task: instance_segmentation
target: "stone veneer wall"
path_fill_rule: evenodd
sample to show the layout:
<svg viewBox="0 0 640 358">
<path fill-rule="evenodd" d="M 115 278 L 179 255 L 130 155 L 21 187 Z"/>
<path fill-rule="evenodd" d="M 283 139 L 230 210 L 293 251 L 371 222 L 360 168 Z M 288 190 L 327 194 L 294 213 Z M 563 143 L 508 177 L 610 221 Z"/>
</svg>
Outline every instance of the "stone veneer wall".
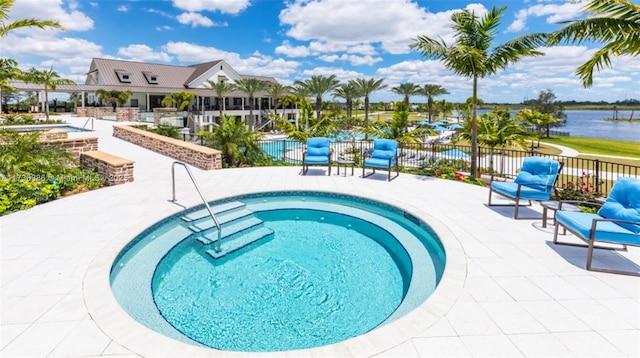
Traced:
<svg viewBox="0 0 640 358">
<path fill-rule="evenodd" d="M 43 143 L 60 147 L 70 153 L 76 160 L 80 160 L 81 153 L 90 151 L 94 151 L 98 150 L 98 137 L 85 137 L 83 138 L 65 138 L 48 140 L 44 140 Z"/>
<path fill-rule="evenodd" d="M 120 107 L 116 108 L 116 122 L 136 122 L 138 121 L 138 117 L 139 109 L 138 107 Z"/>
<path fill-rule="evenodd" d="M 113 126 L 113 136 L 138 145 L 156 152 L 187 163 L 196 167 L 206 170 L 222 169 L 222 161 L 221 152 L 217 150 L 161 135 L 129 126 L 119 125 Z"/>
<path fill-rule="evenodd" d="M 79 107 L 76 112 L 78 117 L 93 117 L 97 119 L 102 119 L 106 115 L 113 115 L 113 107 Z M 116 122 L 138 122 L 139 107 L 116 107 Z"/>
<path fill-rule="evenodd" d="M 39 141 L 44 141 L 60 139 L 64 139 L 68 138 L 68 132 L 62 129 L 53 129 L 42 132 L 39 136 Z"/>
<path fill-rule="evenodd" d="M 134 167 L 134 162 L 130 160 L 99 151 L 90 151 L 88 152 L 83 152 L 80 157 L 80 161 L 81 165 L 84 169 L 96 171 L 105 181 L 105 185 L 109 186 L 121 184 L 134 181 L 133 171 Z"/>
<path fill-rule="evenodd" d="M 154 125 L 158 126 L 160 123 L 162 118 L 166 116 L 168 114 L 172 114 L 172 116 L 176 116 L 174 115 L 178 113 L 176 108 L 169 108 L 159 107 L 153 109 L 154 117 Z"/>
</svg>

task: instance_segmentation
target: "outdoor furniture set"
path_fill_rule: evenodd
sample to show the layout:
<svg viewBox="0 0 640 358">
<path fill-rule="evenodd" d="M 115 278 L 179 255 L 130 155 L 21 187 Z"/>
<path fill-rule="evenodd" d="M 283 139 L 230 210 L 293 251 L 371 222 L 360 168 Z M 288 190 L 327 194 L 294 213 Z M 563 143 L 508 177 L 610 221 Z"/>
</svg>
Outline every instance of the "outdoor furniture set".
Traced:
<svg viewBox="0 0 640 358">
<path fill-rule="evenodd" d="M 638 269 L 634 272 L 593 267 L 592 262 L 594 248 L 626 251 L 628 246 L 635 246 L 640 247 L 640 179 L 625 177 L 618 178 L 609 195 L 603 203 L 597 203 L 573 201 L 558 201 L 550 200 L 555 184 L 562 169 L 562 164 L 552 159 L 541 157 L 527 157 L 524 161 L 520 171 L 513 182 L 499 181 L 491 181 L 488 205 L 494 206 L 491 201 L 493 194 L 498 194 L 515 202 L 514 219 L 522 219 L 519 215 L 520 200 L 530 201 L 539 201 L 543 209 L 543 227 L 546 227 L 547 211 L 553 210 L 554 226 L 553 243 L 557 244 L 588 247 L 586 266 L 587 270 L 622 274 L 636 276 L 640 276 Z M 558 241 L 560 227 L 584 241 L 586 245 Z M 600 207 L 597 213 L 588 213 L 581 210 L 580 204 L 591 207 L 596 206 Z M 598 243 L 615 245 L 598 245 Z"/>
<path fill-rule="evenodd" d="M 623 177 L 618 178 L 609 195 L 603 203 L 596 203 L 601 208 L 595 213 L 583 212 L 579 204 L 592 205 L 594 203 L 586 203 L 552 200 L 551 197 L 564 164 L 549 158 L 532 156 L 525 158 L 518 174 L 513 181 L 504 181 L 492 180 L 490 184 L 488 206 L 506 205 L 492 203 L 493 194 L 497 194 L 515 202 L 507 205 L 514 206 L 514 219 L 537 219 L 519 217 L 520 201 L 527 201 L 529 206 L 535 201 L 539 202 L 543 210 L 542 227 L 546 229 L 548 209 L 553 212 L 554 232 L 553 243 L 588 247 L 586 267 L 588 270 L 639 276 L 640 272 L 634 272 L 592 267 L 593 252 L 595 248 L 621 250 L 626 251 L 627 246 L 640 246 L 640 179 Z M 375 139 L 370 153 L 363 153 L 363 178 L 374 174 L 376 169 L 382 169 L 388 171 L 387 181 L 399 176 L 397 151 L 398 141 L 386 139 Z M 307 173 L 309 166 L 314 165 L 327 166 L 327 174 L 331 176 L 332 156 L 329 139 L 317 137 L 307 139 L 307 147 L 303 154 L 303 176 Z M 560 227 L 584 241 L 586 245 L 558 241 Z M 355 160 L 341 159 L 336 160 L 339 175 L 340 165 L 344 166 L 345 174 L 347 166 L 351 166 L 353 176 Z M 366 168 L 371 168 L 372 172 L 366 174 Z M 602 246 L 595 243 L 615 244 Z M 396 174 L 392 177 L 394 166 Z"/>
</svg>

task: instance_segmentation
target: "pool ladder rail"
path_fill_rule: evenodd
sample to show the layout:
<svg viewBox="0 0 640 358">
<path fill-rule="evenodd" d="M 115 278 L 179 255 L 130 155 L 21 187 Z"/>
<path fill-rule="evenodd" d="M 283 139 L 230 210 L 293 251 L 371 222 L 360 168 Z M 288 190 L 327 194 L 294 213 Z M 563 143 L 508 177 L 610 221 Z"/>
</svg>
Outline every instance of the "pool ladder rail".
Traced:
<svg viewBox="0 0 640 358">
<path fill-rule="evenodd" d="M 172 180 L 172 202 L 177 202 L 176 198 L 175 181 L 175 166 L 180 165 L 184 167 L 192 182 L 195 188 L 203 202 L 217 229 L 217 238 L 213 244 L 213 250 L 216 252 L 221 252 L 221 243 L 220 245 L 222 231 L 218 220 L 217 219 L 208 203 L 204 197 L 194 177 L 187 164 L 183 162 L 179 161 L 174 161 L 171 166 Z"/>
<path fill-rule="evenodd" d="M 184 166 L 204 204 L 205 208 L 191 212 L 181 217 L 183 223 L 182 227 L 186 228 L 189 233 L 185 238 L 193 237 L 204 246 L 213 246 L 205 251 L 207 255 L 214 259 L 218 259 L 238 250 L 268 238 L 273 237 L 274 231 L 265 226 L 263 221 L 257 217 L 253 211 L 246 207 L 245 203 L 237 201 L 232 201 L 215 205 L 211 207 L 204 197 L 187 164 L 177 161 L 172 164 L 172 180 L 173 196 L 171 202 L 177 203 L 175 191 L 175 164 Z M 226 227 L 223 234 L 221 226 Z M 224 239 L 225 246 L 220 245 Z"/>
</svg>

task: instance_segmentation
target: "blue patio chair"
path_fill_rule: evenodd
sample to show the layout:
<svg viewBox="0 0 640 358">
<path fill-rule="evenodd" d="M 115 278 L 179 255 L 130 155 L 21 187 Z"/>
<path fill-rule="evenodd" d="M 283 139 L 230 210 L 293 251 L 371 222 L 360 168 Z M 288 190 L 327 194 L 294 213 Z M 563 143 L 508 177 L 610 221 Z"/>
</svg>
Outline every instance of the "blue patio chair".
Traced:
<svg viewBox="0 0 640 358">
<path fill-rule="evenodd" d="M 399 176 L 398 158 L 397 154 L 398 142 L 394 140 L 386 139 L 375 139 L 372 151 L 370 155 L 364 159 L 363 166 L 363 172 L 362 177 L 364 178 L 375 173 L 375 169 L 383 169 L 388 171 L 388 182 Z M 374 172 L 365 175 L 365 168 L 372 168 Z M 393 166 L 394 168 L 395 166 L 396 174 L 392 179 L 391 175 Z"/>
<path fill-rule="evenodd" d="M 308 138 L 307 141 L 306 148 L 303 153 L 303 176 L 307 173 L 309 166 L 328 166 L 328 175 L 331 175 L 331 168 L 332 164 L 331 159 L 331 151 L 329 139 L 324 137 L 316 137 L 312 138 Z"/>
<path fill-rule="evenodd" d="M 607 199 L 601 206 L 597 213 L 573 212 L 558 210 L 556 214 L 556 224 L 554 234 L 554 243 L 558 244 L 588 247 L 586 266 L 587 270 L 636 276 L 640 276 L 640 272 L 632 272 L 610 269 L 596 268 L 592 267 L 592 261 L 594 248 L 619 250 L 626 251 L 628 246 L 640 246 L 640 179 L 621 177 L 615 183 Z M 587 245 L 558 242 L 558 229 L 561 226 L 588 244 Z M 596 242 L 620 245 L 620 247 L 608 247 L 596 246 Z"/>
<path fill-rule="evenodd" d="M 558 177 L 562 169 L 563 164 L 553 159 L 542 157 L 527 157 L 524 160 L 519 173 L 513 182 L 499 181 L 491 181 L 490 186 L 488 206 L 504 206 L 504 204 L 492 204 L 491 200 L 494 192 L 511 200 L 515 201 L 515 206 L 514 219 L 534 219 L 532 218 L 518 218 L 519 210 L 520 200 L 527 200 L 530 206 L 532 200 L 538 201 L 549 200 L 554 188 Z"/>
</svg>

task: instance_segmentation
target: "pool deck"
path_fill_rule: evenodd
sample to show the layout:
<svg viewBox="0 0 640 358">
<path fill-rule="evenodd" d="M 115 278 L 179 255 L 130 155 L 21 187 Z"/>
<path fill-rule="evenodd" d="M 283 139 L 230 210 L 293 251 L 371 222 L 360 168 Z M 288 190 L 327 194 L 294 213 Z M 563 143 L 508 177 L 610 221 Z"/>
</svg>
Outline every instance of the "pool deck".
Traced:
<svg viewBox="0 0 640 358">
<path fill-rule="evenodd" d="M 301 167 L 264 167 L 207 171 L 191 168 L 207 199 L 212 200 L 244 193 L 277 190 L 311 190 L 330 191 L 367 197 L 399 206 L 430 223 L 447 248 L 448 262 L 441 285 L 423 305 L 397 321 L 367 334 L 335 345 L 308 350 L 261 355 L 277 356 L 480 357 L 488 356 L 563 357 L 567 356 L 640 357 L 640 278 L 587 271 L 585 267 L 586 248 L 554 245 L 552 241 L 553 225 L 542 229 L 540 220 L 513 220 L 511 207 L 486 207 L 488 189 L 453 181 L 403 174 L 391 182 L 386 182 L 386 171 L 362 180 L 358 168 L 354 176 L 326 176 L 323 168 L 313 166 L 305 177 L 300 175 Z M 171 202 L 171 159 L 113 137 L 112 122 L 95 121 L 95 133 L 69 133 L 71 137 L 99 136 L 99 150 L 135 161 L 135 182 L 74 195 L 0 218 L 0 310 L 0 357 L 177 356 L 239 356 L 243 354 L 216 351 L 183 344 L 156 334 L 133 321 L 118 306 L 110 291 L 108 282 L 110 263 L 125 244 L 144 229 L 183 208 Z M 594 266 L 640 270 L 640 248 L 630 248 L 628 252 L 595 251 Z M 199 198 L 183 169 L 176 167 L 178 203 L 188 207 L 199 204 Z M 523 209 L 522 214 L 540 215 L 540 206 Z M 85 118 L 68 117 L 70 124 L 82 127 Z"/>
</svg>

